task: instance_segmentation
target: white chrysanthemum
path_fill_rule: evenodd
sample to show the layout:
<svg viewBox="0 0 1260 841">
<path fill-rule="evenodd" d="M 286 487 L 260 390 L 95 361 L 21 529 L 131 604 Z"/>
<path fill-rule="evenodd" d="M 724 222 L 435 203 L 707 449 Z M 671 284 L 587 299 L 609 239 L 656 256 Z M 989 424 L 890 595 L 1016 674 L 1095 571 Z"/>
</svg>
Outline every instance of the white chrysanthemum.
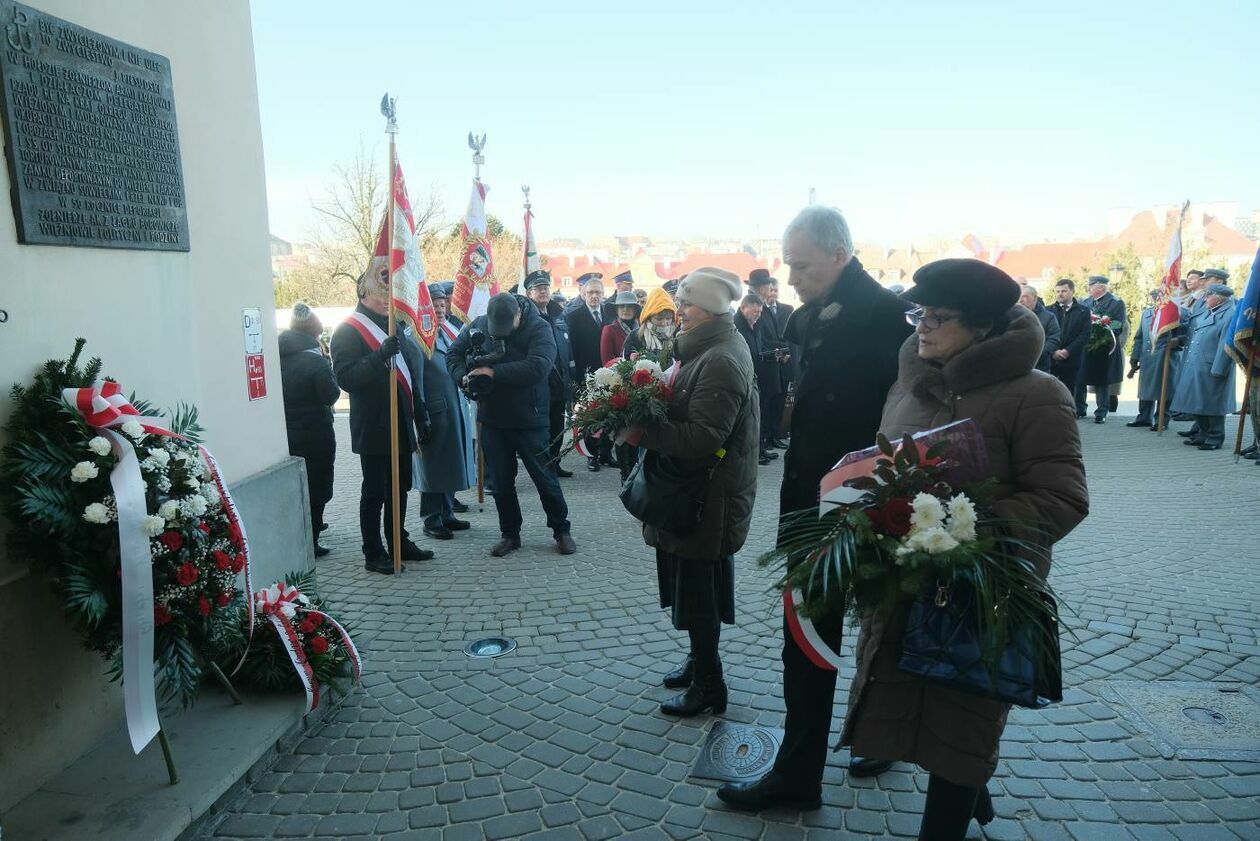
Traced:
<svg viewBox="0 0 1260 841">
<path fill-rule="evenodd" d="M 83 461 L 74 465 L 70 473 L 71 482 L 82 483 L 95 478 L 99 475 L 99 471 L 97 467 L 94 463 L 87 461 Z"/>
<path fill-rule="evenodd" d="M 154 537 L 162 533 L 165 529 L 165 521 L 163 517 L 155 515 L 146 515 L 141 522 L 141 527 L 144 533 L 150 537 Z"/>
<path fill-rule="evenodd" d="M 109 455 L 112 449 L 109 440 L 101 436 L 96 436 L 88 441 L 87 446 L 94 453 L 99 456 Z"/>
<path fill-rule="evenodd" d="M 658 363 L 650 359 L 641 359 L 635 362 L 634 371 L 645 370 L 650 371 L 654 379 L 659 380 L 663 379 L 663 372 Z"/>
<path fill-rule="evenodd" d="M 205 498 L 208 505 L 213 508 L 219 506 L 223 501 L 216 485 L 208 482 L 201 485 L 200 490 L 201 495 Z"/>
<path fill-rule="evenodd" d="M 935 527 L 914 535 L 914 540 L 920 549 L 930 554 L 941 554 L 949 551 L 959 546 L 958 541 L 943 528 Z"/>
<path fill-rule="evenodd" d="M 121 426 L 121 431 L 134 440 L 139 441 L 144 438 L 146 434 L 141 424 L 134 420 L 129 420 Z"/>
<path fill-rule="evenodd" d="M 167 475 L 161 473 L 155 480 L 153 484 L 156 489 L 161 492 L 166 493 L 170 491 L 172 487 L 172 483 Z"/>
<path fill-rule="evenodd" d="M 105 524 L 110 522 L 112 518 L 108 507 L 102 503 L 91 503 L 85 507 L 83 514 L 83 519 L 90 523 L 101 524 Z"/>
<path fill-rule="evenodd" d="M 204 498 L 198 494 L 194 494 L 180 501 L 179 506 L 183 515 L 187 517 L 199 517 L 205 514 L 207 506 Z"/>
<path fill-rule="evenodd" d="M 945 511 L 939 498 L 930 494 L 921 492 L 912 501 L 912 509 L 911 519 L 912 533 L 941 527 L 945 518 Z"/>
<path fill-rule="evenodd" d="M 181 508 L 180 503 L 176 500 L 168 500 L 159 507 L 157 514 L 169 523 L 173 522 L 179 519 Z"/>
<path fill-rule="evenodd" d="M 593 372 L 592 377 L 595 385 L 601 389 L 609 389 L 621 383 L 621 377 L 616 371 L 610 368 L 601 368 Z"/>
<path fill-rule="evenodd" d="M 154 459 L 150 457 L 145 459 L 140 463 L 140 467 L 143 472 L 160 475 L 164 474 L 166 467 Z"/>
<path fill-rule="evenodd" d="M 149 456 L 148 460 L 153 461 L 164 467 L 168 465 L 170 461 L 170 455 L 164 448 L 151 448 L 148 450 Z"/>
<path fill-rule="evenodd" d="M 976 524 L 977 518 L 973 503 L 964 495 L 959 494 L 950 499 L 947 507 L 949 515 L 948 530 L 951 536 L 960 542 L 968 542 L 976 539 Z"/>
</svg>

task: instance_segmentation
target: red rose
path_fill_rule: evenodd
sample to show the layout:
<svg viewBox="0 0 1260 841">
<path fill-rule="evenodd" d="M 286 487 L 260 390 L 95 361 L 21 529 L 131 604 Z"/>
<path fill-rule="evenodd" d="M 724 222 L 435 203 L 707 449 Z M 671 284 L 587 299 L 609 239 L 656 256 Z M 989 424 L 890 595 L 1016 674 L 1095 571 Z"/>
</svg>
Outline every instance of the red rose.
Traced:
<svg viewBox="0 0 1260 841">
<path fill-rule="evenodd" d="M 227 571 L 232 565 L 232 558 L 222 551 L 217 550 L 212 553 L 212 557 L 214 561 L 216 568 L 221 571 Z"/>
<path fill-rule="evenodd" d="M 628 396 L 622 392 L 618 392 L 611 395 L 608 400 L 608 405 L 615 410 L 623 410 L 628 408 L 630 401 Z"/>
<path fill-rule="evenodd" d="M 172 617 L 169 611 L 164 605 L 155 602 L 154 609 L 154 619 L 156 627 L 169 623 Z"/>
<path fill-rule="evenodd" d="M 175 531 L 167 530 L 159 536 L 160 542 L 165 546 L 168 551 L 173 552 L 177 551 L 183 546 L 183 540 L 181 535 Z"/>
<path fill-rule="evenodd" d="M 234 521 L 229 521 L 228 526 L 229 537 L 231 542 L 234 547 L 240 548 L 243 542 L 241 532 L 239 527 Z"/>
<path fill-rule="evenodd" d="M 329 645 L 327 638 L 320 636 L 315 636 L 310 641 L 310 648 L 313 653 L 318 654 L 323 654 L 327 652 Z"/>
<path fill-rule="evenodd" d="M 230 600 L 230 592 L 225 592 L 220 594 L 217 598 L 217 602 L 220 607 L 225 607 L 229 604 Z"/>
<path fill-rule="evenodd" d="M 644 386 L 649 384 L 653 381 L 653 377 L 650 371 L 645 369 L 637 370 L 632 374 L 631 380 L 632 384 L 639 386 Z"/>
<path fill-rule="evenodd" d="M 298 631 L 304 634 L 310 634 L 315 630 L 316 626 L 315 622 L 313 621 L 314 617 L 309 615 L 298 625 Z"/>
<path fill-rule="evenodd" d="M 877 508 L 866 509 L 865 513 L 870 520 L 876 531 L 899 538 L 909 533 L 911 525 L 912 504 L 907 498 L 894 498 Z"/>
<path fill-rule="evenodd" d="M 181 565 L 176 574 L 176 580 L 182 586 L 190 586 L 199 578 L 199 572 L 196 566 L 189 562 L 186 562 Z"/>
<path fill-rule="evenodd" d="M 660 389 L 660 395 L 662 399 L 669 400 L 673 398 L 673 392 L 671 387 L 666 384 L 661 384 Z"/>
<path fill-rule="evenodd" d="M 205 596 L 200 596 L 198 603 L 198 612 L 203 616 L 208 616 L 211 610 L 211 605 L 209 601 Z"/>
<path fill-rule="evenodd" d="M 245 567 L 245 556 L 242 554 L 238 554 L 233 558 L 232 565 L 232 570 L 234 573 L 238 573 Z"/>
<path fill-rule="evenodd" d="M 209 525 L 204 522 L 199 522 L 195 527 L 204 534 L 210 534 L 210 529 Z"/>
</svg>

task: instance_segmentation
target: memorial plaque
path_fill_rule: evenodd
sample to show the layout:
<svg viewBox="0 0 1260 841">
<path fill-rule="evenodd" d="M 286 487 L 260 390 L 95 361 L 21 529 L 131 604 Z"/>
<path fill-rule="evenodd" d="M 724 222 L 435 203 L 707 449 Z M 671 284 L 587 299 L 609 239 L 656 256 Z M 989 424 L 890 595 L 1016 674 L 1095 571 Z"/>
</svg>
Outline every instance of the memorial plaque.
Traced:
<svg viewBox="0 0 1260 841">
<path fill-rule="evenodd" d="M 189 239 L 170 65 L 167 58 L 123 43 L 10 0 L 0 0 L 0 106 L 18 240 L 24 243 L 158 250 L 189 251 Z"/>
</svg>

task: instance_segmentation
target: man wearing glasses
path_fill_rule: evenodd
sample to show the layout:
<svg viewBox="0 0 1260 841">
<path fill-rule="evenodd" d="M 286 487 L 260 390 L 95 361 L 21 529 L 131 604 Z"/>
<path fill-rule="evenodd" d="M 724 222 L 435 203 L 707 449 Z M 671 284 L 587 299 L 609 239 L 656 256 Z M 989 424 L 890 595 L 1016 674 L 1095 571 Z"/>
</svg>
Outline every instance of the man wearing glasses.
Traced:
<svg viewBox="0 0 1260 841">
<path fill-rule="evenodd" d="M 912 331 L 906 319 L 907 304 L 872 279 L 855 256 L 848 225 L 838 209 L 810 205 L 787 226 L 783 241 L 784 262 L 790 267 L 789 283 L 803 302 L 787 321 L 784 339 L 800 351 L 798 380 L 780 498 L 780 514 L 818 507 L 820 480 L 844 454 L 873 446 L 887 394 L 897 377 L 899 348 Z M 784 740 L 772 770 L 755 782 L 729 784 L 720 788 L 717 796 L 732 807 L 753 811 L 777 807 L 813 810 L 821 807 L 821 785 L 828 749 L 837 672 L 816 667 L 796 644 L 785 625 L 783 654 L 786 715 Z M 843 616 L 814 623 L 825 644 L 839 650 Z M 890 764 L 853 756 L 848 769 L 851 776 L 870 776 L 882 772 Z"/>
</svg>

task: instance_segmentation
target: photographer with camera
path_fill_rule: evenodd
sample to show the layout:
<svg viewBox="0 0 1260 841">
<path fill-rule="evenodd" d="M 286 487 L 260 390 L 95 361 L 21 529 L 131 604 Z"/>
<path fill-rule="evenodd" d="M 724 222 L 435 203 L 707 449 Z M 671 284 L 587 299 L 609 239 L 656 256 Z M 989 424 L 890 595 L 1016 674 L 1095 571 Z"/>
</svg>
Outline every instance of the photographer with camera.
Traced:
<svg viewBox="0 0 1260 841">
<path fill-rule="evenodd" d="M 764 419 L 777 399 L 779 388 L 779 360 L 786 358 L 786 344 L 779 341 L 776 330 L 767 330 L 762 319 L 764 304 L 759 296 L 750 292 L 744 296 L 734 317 L 735 327 L 748 346 L 752 360 L 759 396 L 759 416 Z M 764 434 L 760 437 L 758 464 L 765 465 L 778 458 L 778 454 L 770 449 Z M 763 387 L 769 391 L 769 396 L 763 391 Z"/>
<path fill-rule="evenodd" d="M 555 473 L 547 467 L 550 393 L 549 378 L 558 351 L 551 327 L 529 300 L 504 292 L 490 299 L 486 314 L 475 319 L 454 341 L 446 359 L 451 376 L 477 404 L 477 415 L 486 465 L 492 480 L 501 536 L 489 554 L 500 558 L 519 548 L 522 517 L 515 487 L 518 456 L 534 483 L 561 555 L 576 552 L 567 517 L 567 505 Z"/>
<path fill-rule="evenodd" d="M 406 522 L 406 490 L 412 486 L 412 451 L 429 440 L 431 429 L 423 394 L 423 358 L 413 341 L 402 342 L 399 335 L 388 336 L 389 291 L 386 268 L 374 265 L 358 279 L 359 306 L 336 328 L 331 341 L 334 374 L 339 385 L 349 393 L 352 450 L 361 457 L 362 481 L 359 514 L 365 570 L 393 575 L 390 388 L 398 389 L 398 418 L 400 493 L 399 506 L 400 521 Z M 400 528 L 403 561 L 423 561 L 434 557 L 431 551 L 420 549 L 410 539 L 405 527 Z M 391 359 L 398 358 L 398 377 L 391 376 Z M 388 553 L 381 539 L 382 513 Z"/>
</svg>

